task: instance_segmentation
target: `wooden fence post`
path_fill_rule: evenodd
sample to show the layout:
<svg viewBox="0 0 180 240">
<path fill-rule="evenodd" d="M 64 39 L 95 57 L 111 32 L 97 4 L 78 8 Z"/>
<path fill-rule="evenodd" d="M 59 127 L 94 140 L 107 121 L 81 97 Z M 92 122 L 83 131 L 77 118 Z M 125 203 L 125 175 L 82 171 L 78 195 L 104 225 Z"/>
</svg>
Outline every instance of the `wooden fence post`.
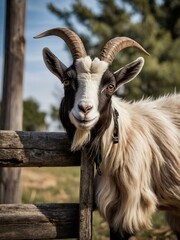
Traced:
<svg viewBox="0 0 180 240">
<path fill-rule="evenodd" d="M 22 91 L 23 83 L 24 61 L 24 57 L 25 41 L 24 34 L 25 22 L 25 18 L 26 0 L 6 0 L 6 19 L 5 46 L 5 55 L 4 70 L 3 91 L 1 109 L 0 128 L 4 130 L 22 130 L 22 116 L 23 110 Z M 21 169 L 11 168 L 0 168 L 0 203 L 16 203 L 21 202 L 21 185 L 20 183 Z"/>
<path fill-rule="evenodd" d="M 80 214 L 79 233 L 79 239 L 82 240 L 91 240 L 92 238 L 92 220 L 93 200 L 93 193 L 94 173 L 94 163 L 89 159 L 88 158 L 87 154 L 87 150 L 88 149 L 84 148 L 81 153 L 81 169 L 80 188 Z"/>
</svg>

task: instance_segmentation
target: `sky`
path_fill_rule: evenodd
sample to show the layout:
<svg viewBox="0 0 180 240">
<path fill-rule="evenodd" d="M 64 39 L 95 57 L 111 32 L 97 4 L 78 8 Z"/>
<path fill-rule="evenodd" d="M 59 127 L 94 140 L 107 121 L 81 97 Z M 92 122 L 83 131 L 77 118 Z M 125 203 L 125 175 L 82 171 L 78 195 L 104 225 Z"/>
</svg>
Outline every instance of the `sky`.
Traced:
<svg viewBox="0 0 180 240">
<path fill-rule="evenodd" d="M 50 110 L 50 106 L 54 105 L 58 106 L 63 95 L 61 83 L 46 67 L 43 61 L 42 54 L 42 50 L 44 47 L 48 47 L 67 66 L 71 64 L 72 60 L 69 54 L 65 49 L 65 45 L 64 41 L 54 36 L 44 38 L 40 39 L 34 39 L 33 36 L 51 28 L 60 27 L 64 27 L 64 23 L 48 10 L 47 3 L 52 3 L 61 8 L 67 8 L 75 1 L 73 0 L 26 0 L 26 19 L 25 36 L 26 40 L 25 59 L 24 77 L 23 90 L 23 99 L 32 98 L 36 100 L 39 104 L 42 111 L 49 112 Z M 5 8 L 6 0 L 0 0 L 0 100 L 2 97 L 3 77 L 4 47 L 5 13 Z M 95 0 L 88 2 L 92 7 L 94 3 L 95 5 Z M 51 121 L 48 117 L 46 121 Z"/>
</svg>

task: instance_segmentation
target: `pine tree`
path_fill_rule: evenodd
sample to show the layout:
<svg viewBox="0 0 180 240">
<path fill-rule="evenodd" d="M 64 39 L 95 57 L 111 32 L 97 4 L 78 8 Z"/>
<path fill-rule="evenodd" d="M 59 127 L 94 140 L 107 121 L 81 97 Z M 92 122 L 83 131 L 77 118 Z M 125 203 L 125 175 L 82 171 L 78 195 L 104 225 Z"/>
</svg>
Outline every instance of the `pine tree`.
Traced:
<svg viewBox="0 0 180 240">
<path fill-rule="evenodd" d="M 59 18 L 64 21 L 65 25 L 75 31 L 82 39 L 88 52 L 92 57 L 99 56 L 101 50 L 105 43 L 111 38 L 118 36 L 127 36 L 133 38 L 143 46 L 151 55 L 150 57 L 143 56 L 145 59 L 145 65 L 140 75 L 132 82 L 126 85 L 124 94 L 128 99 L 140 98 L 143 96 L 157 96 L 180 90 L 179 72 L 180 48 L 180 19 L 178 14 L 180 9 L 180 2 L 177 0 L 164 0 L 160 1 L 154 0 L 98 0 L 96 1 L 98 8 L 92 9 L 86 5 L 85 1 L 73 1 L 71 7 L 67 9 L 59 9 L 61 8 L 50 3 L 48 6 L 49 10 Z M 122 51 L 122 53 L 118 54 L 113 64 L 113 70 L 116 70 L 128 62 L 132 61 L 138 56 L 143 55 L 139 51 L 132 49 L 127 49 Z"/>
</svg>

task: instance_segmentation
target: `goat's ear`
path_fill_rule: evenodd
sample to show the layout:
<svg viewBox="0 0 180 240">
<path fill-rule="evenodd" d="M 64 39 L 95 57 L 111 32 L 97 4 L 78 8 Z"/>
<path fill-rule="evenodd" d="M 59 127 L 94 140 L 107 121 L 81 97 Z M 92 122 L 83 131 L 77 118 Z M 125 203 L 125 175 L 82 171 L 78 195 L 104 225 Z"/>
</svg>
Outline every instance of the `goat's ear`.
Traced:
<svg viewBox="0 0 180 240">
<path fill-rule="evenodd" d="M 114 75 L 116 79 L 117 85 L 117 86 L 116 90 L 123 85 L 132 80 L 138 75 L 142 68 L 144 64 L 144 59 L 143 57 L 139 57 L 134 61 L 126 65 L 120 69 L 115 72 Z"/>
<path fill-rule="evenodd" d="M 62 81 L 64 74 L 64 73 L 67 68 L 51 51 L 47 48 L 44 48 L 43 51 L 43 58 L 46 65 L 48 69 Z"/>
</svg>

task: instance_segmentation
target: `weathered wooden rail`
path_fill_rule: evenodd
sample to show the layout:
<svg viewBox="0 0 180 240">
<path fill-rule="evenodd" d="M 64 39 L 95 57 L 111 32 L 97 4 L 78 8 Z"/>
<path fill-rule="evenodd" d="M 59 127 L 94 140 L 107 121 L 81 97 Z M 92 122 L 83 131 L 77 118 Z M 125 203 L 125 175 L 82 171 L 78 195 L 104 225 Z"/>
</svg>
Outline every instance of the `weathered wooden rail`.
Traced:
<svg viewBox="0 0 180 240">
<path fill-rule="evenodd" d="M 92 239 L 92 219 L 93 197 L 93 190 L 94 168 L 93 163 L 89 160 L 87 158 L 86 150 L 74 154 L 70 152 L 70 145 L 65 133 L 33 132 L 0 131 L 0 167 L 27 167 L 58 166 L 64 167 L 69 166 L 81 166 L 80 187 L 80 202 L 76 204 L 71 203 L 65 204 L 0 204 L 0 239 L 53 239 L 77 238 L 81 240 L 88 240 Z"/>
</svg>

